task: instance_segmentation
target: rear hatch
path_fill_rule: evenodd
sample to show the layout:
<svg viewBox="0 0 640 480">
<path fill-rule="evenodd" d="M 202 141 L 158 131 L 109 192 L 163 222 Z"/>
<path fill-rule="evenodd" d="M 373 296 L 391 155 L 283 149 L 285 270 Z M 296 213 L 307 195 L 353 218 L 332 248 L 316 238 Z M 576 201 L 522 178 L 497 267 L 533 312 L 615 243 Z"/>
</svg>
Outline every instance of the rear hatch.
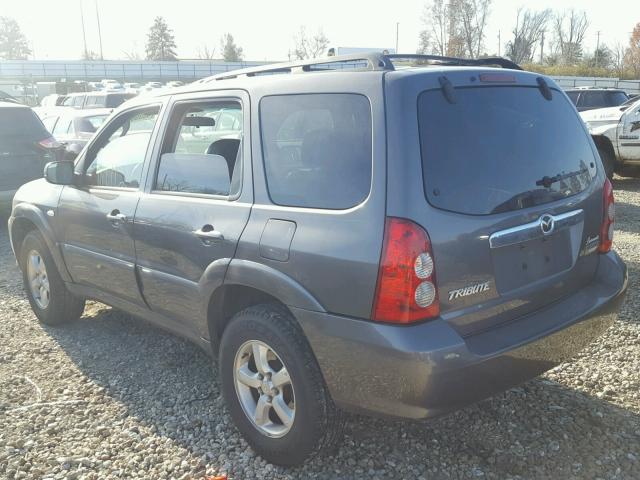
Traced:
<svg viewBox="0 0 640 480">
<path fill-rule="evenodd" d="M 0 191 L 15 190 L 23 184 L 35 179 L 42 177 L 45 164 L 56 159 L 54 152 L 41 146 L 37 143 L 51 137 L 40 120 L 30 109 L 23 106 L 10 107 L 4 106 L 0 108 Z"/>
<path fill-rule="evenodd" d="M 420 164 L 422 168 L 423 209 L 410 207 L 410 217 L 427 229 L 433 245 L 441 313 L 461 334 L 468 335 L 523 316 L 575 292 L 591 280 L 597 267 L 597 250 L 602 208 L 601 182 L 597 182 L 598 163 L 589 137 L 569 100 L 558 90 L 540 86 L 531 74 L 492 73 L 474 75 L 461 75 L 441 76 L 437 86 L 416 92 Z"/>
</svg>

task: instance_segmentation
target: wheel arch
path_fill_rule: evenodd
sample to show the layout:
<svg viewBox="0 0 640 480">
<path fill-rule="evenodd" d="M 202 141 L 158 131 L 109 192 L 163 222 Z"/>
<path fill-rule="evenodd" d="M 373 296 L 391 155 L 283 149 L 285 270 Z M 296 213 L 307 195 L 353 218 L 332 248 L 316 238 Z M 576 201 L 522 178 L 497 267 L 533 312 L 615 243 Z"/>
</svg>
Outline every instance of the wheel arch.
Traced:
<svg viewBox="0 0 640 480">
<path fill-rule="evenodd" d="M 310 310 L 324 312 L 326 311 L 314 296 L 294 279 L 273 268 L 260 263 L 245 260 L 233 259 L 229 264 L 225 277 L 224 283 L 214 290 L 209 297 L 207 308 L 207 320 L 209 337 L 213 350 L 217 351 L 224 330 L 233 316 L 240 311 L 252 305 L 265 304 L 274 304 L 284 309 L 297 321 L 289 306 Z"/>
<path fill-rule="evenodd" d="M 30 231 L 38 231 L 42 236 L 47 246 L 56 265 L 58 271 L 63 281 L 67 282 L 71 281 L 70 275 L 66 269 L 61 252 L 57 245 L 54 232 L 45 215 L 40 209 L 33 205 L 24 203 L 20 203 L 14 207 L 10 221 L 9 232 L 10 242 L 18 263 L 20 263 L 21 254 L 20 250 L 25 237 Z"/>
<path fill-rule="evenodd" d="M 592 138 L 598 150 L 602 149 L 606 151 L 611 155 L 616 165 L 618 162 L 617 157 L 615 149 L 611 140 L 608 136 L 601 134 L 603 135 L 592 135 Z"/>
</svg>

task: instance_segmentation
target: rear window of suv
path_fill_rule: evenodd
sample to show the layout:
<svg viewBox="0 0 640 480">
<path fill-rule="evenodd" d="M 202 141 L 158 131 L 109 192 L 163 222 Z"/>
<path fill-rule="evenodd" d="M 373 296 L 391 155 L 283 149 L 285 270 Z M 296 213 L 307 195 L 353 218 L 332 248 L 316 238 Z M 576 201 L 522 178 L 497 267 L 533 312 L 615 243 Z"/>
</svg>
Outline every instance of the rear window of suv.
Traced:
<svg viewBox="0 0 640 480">
<path fill-rule="evenodd" d="M 372 170 L 372 124 L 370 103 L 366 97 L 356 94 L 303 94 L 264 97 L 260 103 L 260 116 L 264 162 L 269 194 L 275 204 L 300 207 L 335 209 L 347 209 L 360 203 L 369 195 Z"/>
<path fill-rule="evenodd" d="M 39 118 L 31 109 L 22 107 L 2 107 L 0 110 L 0 139 L 5 138 L 9 139 L 16 138 L 25 138 L 30 140 L 39 141 L 50 137 L 50 135 Z"/>
<path fill-rule="evenodd" d="M 538 88 L 501 86 L 460 88 L 455 89 L 456 103 L 449 103 L 440 89 L 425 91 L 418 97 L 418 114 L 424 182 L 427 199 L 435 207 L 464 214 L 481 215 L 517 210 L 547 203 L 574 195 L 586 189 L 596 175 L 595 158 L 587 134 L 566 97 L 554 89 L 551 101 L 546 100 Z"/>
</svg>

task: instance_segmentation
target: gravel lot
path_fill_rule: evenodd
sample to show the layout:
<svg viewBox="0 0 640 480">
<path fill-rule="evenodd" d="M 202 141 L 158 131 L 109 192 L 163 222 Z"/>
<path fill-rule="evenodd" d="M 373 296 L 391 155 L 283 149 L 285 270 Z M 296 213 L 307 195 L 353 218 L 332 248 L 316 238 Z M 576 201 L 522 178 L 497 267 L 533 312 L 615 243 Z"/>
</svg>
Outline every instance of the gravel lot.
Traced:
<svg viewBox="0 0 640 480">
<path fill-rule="evenodd" d="M 91 304 L 80 322 L 57 329 L 40 327 L 29 308 L 9 246 L 5 223 L 0 229 L 0 479 L 95 478 L 193 479 L 224 473 L 235 479 L 265 478 L 372 479 L 450 479 L 473 478 L 512 479 L 640 479 L 640 325 L 637 314 L 640 299 L 640 180 L 620 179 L 615 182 L 618 219 L 615 246 L 630 268 L 630 292 L 617 324 L 572 363 L 562 365 L 545 376 L 453 415 L 426 423 L 393 422 L 349 416 L 344 443 L 335 456 L 317 459 L 298 470 L 275 467 L 255 456 L 230 423 L 212 373 L 210 360 L 197 348 L 147 324 L 98 304 Z"/>
</svg>

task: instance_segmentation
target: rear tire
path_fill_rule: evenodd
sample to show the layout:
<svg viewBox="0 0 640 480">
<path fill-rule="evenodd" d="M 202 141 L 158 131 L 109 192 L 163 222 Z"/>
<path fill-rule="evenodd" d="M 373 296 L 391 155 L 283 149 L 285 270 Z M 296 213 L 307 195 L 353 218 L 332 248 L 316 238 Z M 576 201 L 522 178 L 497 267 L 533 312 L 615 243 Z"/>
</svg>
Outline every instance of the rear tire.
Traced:
<svg viewBox="0 0 640 480">
<path fill-rule="evenodd" d="M 20 265 L 22 270 L 24 287 L 32 309 L 41 322 L 48 325 L 59 325 L 77 320 L 82 315 L 85 305 L 85 300 L 72 295 L 67 289 L 59 273 L 48 248 L 40 233 L 36 231 L 30 231 L 25 237 L 20 250 Z"/>
<path fill-rule="evenodd" d="M 623 177 L 640 178 L 640 167 L 634 166 L 624 166 L 617 169 L 616 168 L 616 173 L 621 176 Z"/>
<path fill-rule="evenodd" d="M 611 180 L 613 176 L 615 168 L 615 157 L 607 148 L 599 147 L 598 150 L 606 175 Z"/>
<path fill-rule="evenodd" d="M 219 366 L 223 395 L 234 423 L 251 447 L 266 460 L 275 464 L 290 466 L 301 464 L 310 457 L 329 450 L 342 438 L 343 415 L 335 406 L 328 392 L 319 368 L 306 339 L 288 311 L 276 305 L 259 305 L 245 309 L 234 316 L 225 330 L 220 345 Z"/>
</svg>

